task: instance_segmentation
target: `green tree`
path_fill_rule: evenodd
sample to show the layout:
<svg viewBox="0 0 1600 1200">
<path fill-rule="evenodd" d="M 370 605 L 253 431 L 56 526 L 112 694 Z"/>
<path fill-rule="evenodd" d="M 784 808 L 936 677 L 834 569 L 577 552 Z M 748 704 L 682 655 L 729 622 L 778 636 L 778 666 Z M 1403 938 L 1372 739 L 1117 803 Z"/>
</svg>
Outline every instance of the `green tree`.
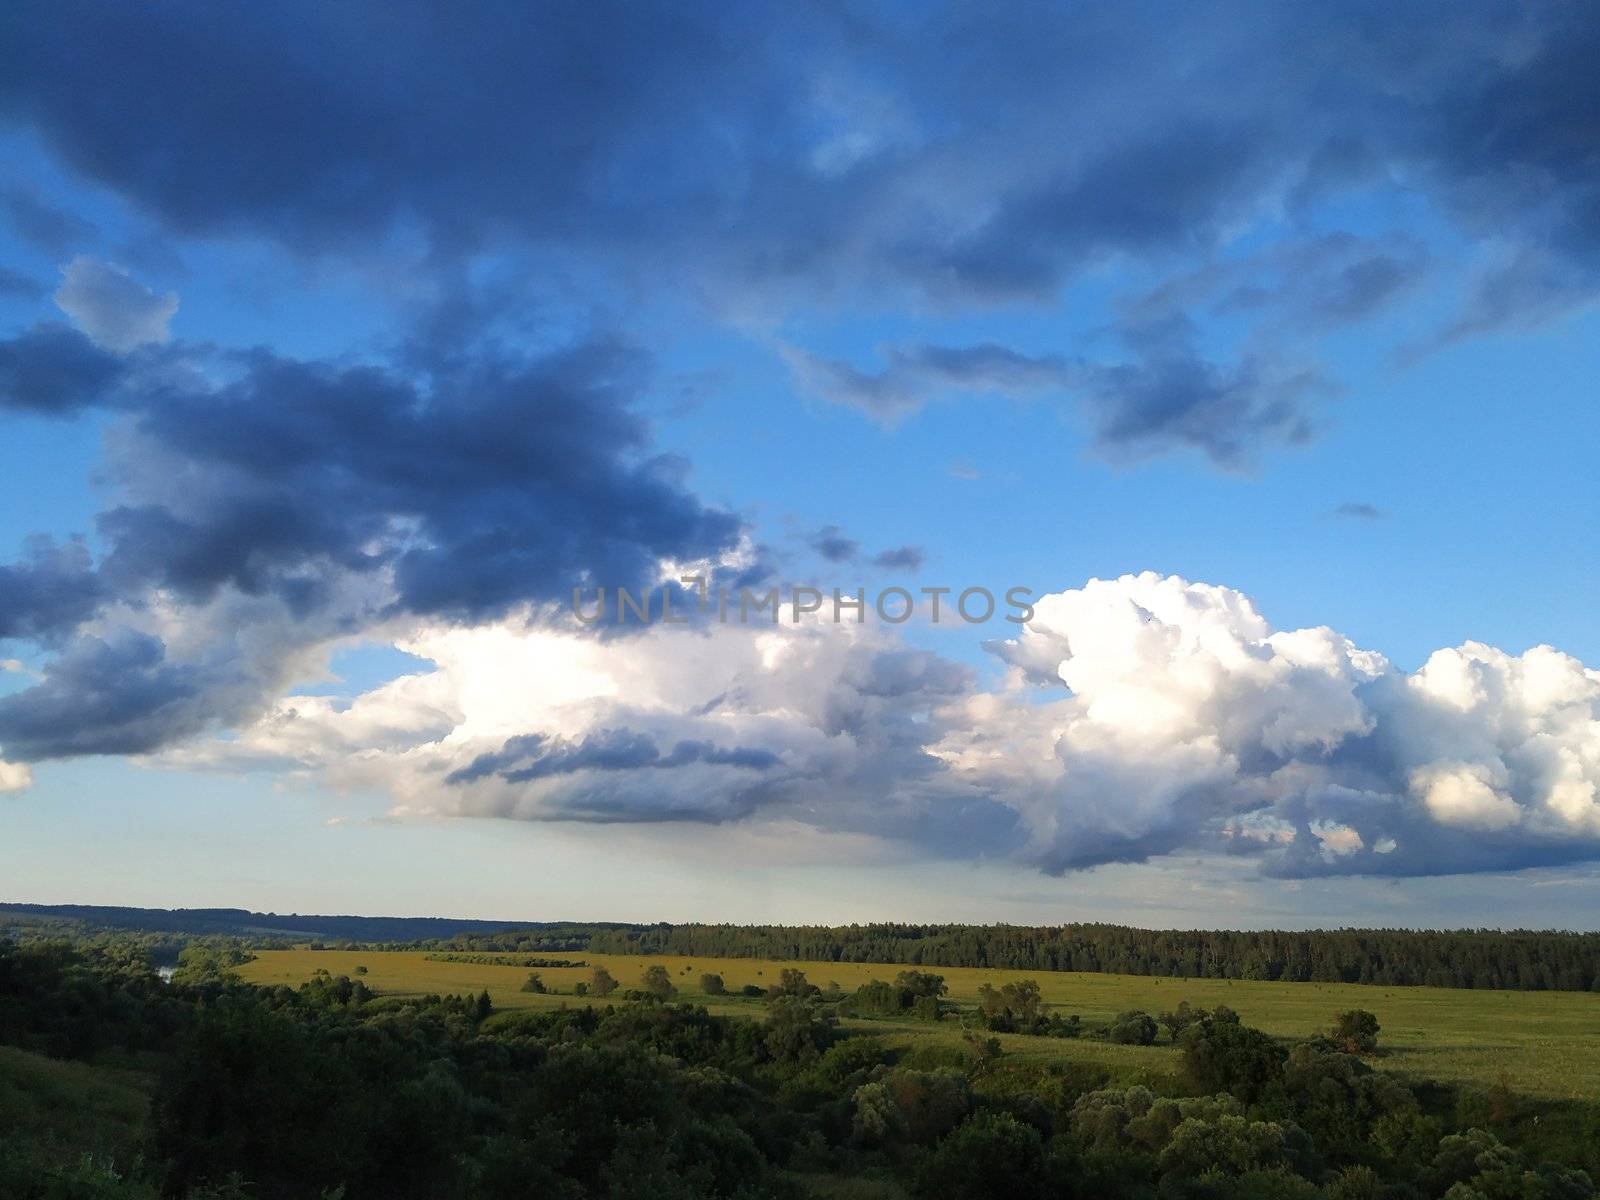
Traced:
<svg viewBox="0 0 1600 1200">
<path fill-rule="evenodd" d="M 521 987 L 522 992 L 538 994 L 545 994 L 547 990 L 539 973 L 533 971 Z"/>
<path fill-rule="evenodd" d="M 1256 1101 L 1268 1088 L 1280 1083 L 1287 1052 L 1269 1035 L 1213 1013 L 1191 1024 L 1180 1038 L 1184 1075 L 1195 1090 L 1207 1093 L 1226 1091 L 1248 1102 Z"/>
<path fill-rule="evenodd" d="M 1110 1041 L 1121 1044 L 1142 1045 L 1153 1045 L 1156 1039 L 1158 1030 L 1156 1020 L 1147 1013 L 1139 1011 L 1127 1011 L 1118 1015 L 1108 1029 L 1107 1036 Z"/>
<path fill-rule="evenodd" d="M 1381 1028 L 1375 1015 L 1369 1011 L 1356 1009 L 1337 1014 L 1331 1032 L 1331 1039 L 1345 1052 L 1358 1055 L 1375 1053 L 1378 1047 L 1378 1034 Z"/>
<path fill-rule="evenodd" d="M 700 983 L 702 993 L 709 996 L 723 996 L 726 992 L 724 981 L 720 974 L 706 973 L 701 976 Z"/>
<path fill-rule="evenodd" d="M 777 1060 L 791 1062 L 807 1062 L 815 1060 L 830 1043 L 838 1019 L 814 1001 L 792 996 L 780 996 L 771 1003 L 769 1018 L 765 1027 L 764 1043 L 769 1053 Z"/>
<path fill-rule="evenodd" d="M 1008 983 L 998 989 L 987 983 L 981 986 L 978 992 L 980 1009 L 989 1028 L 1002 1032 L 1017 1031 L 1031 1031 L 1040 1018 L 1042 1010 L 1042 997 L 1038 983 L 1030 979 Z"/>
<path fill-rule="evenodd" d="M 1192 1178 L 1212 1173 L 1237 1176 L 1252 1171 L 1289 1166 L 1290 1149 L 1284 1128 L 1276 1122 L 1252 1121 L 1241 1115 L 1223 1114 L 1210 1121 L 1192 1118 L 1184 1120 L 1175 1130 L 1159 1156 L 1158 1167 L 1163 1174 L 1180 1178 Z"/>
<path fill-rule="evenodd" d="M 591 978 L 587 989 L 591 994 L 601 997 L 608 996 L 618 988 L 618 983 L 604 966 L 595 966 L 591 971 Z"/>
<path fill-rule="evenodd" d="M 914 970 L 906 970 L 898 973 L 894 982 L 895 987 L 915 998 L 931 997 L 935 998 L 944 996 L 948 990 L 943 976 Z"/>
<path fill-rule="evenodd" d="M 644 973 L 642 981 L 642 988 L 647 995 L 658 1001 L 668 1000 L 676 994 L 676 989 L 666 968 L 659 964 L 651 964 Z"/>
<path fill-rule="evenodd" d="M 772 998 L 785 997 L 794 997 L 803 998 L 813 995 L 819 990 L 810 984 L 802 970 L 795 968 L 785 968 L 781 970 L 779 982 L 771 986 L 768 991 L 768 996 Z"/>
<path fill-rule="evenodd" d="M 972 1117 L 937 1144 L 920 1174 L 916 1193 L 927 1200 L 1013 1200 L 1045 1194 L 1045 1169 L 1042 1138 L 1037 1130 L 1006 1112 L 984 1111 Z"/>
<path fill-rule="evenodd" d="M 886 1081 L 903 1118 L 907 1139 L 918 1144 L 931 1144 L 959 1124 L 972 1110 L 972 1097 L 966 1076 L 958 1070 L 944 1068 L 935 1071 L 897 1070 Z"/>
<path fill-rule="evenodd" d="M 1188 1001 L 1181 1001 L 1175 1010 L 1162 1012 L 1158 1019 L 1160 1024 L 1167 1029 L 1171 1039 L 1175 1044 L 1185 1029 L 1199 1019 L 1203 1011 L 1192 1007 Z"/>
</svg>

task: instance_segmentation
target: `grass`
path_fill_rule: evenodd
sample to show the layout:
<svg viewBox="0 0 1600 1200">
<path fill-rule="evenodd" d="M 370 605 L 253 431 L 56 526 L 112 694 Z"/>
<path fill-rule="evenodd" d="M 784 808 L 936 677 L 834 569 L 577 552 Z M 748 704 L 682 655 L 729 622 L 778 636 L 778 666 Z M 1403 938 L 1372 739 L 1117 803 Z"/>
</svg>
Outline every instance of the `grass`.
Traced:
<svg viewBox="0 0 1600 1200">
<path fill-rule="evenodd" d="M 0 1046 L 0 1137 L 11 1137 L 60 1164 L 84 1157 L 126 1168 L 134 1153 L 149 1112 L 149 1081 L 141 1072 L 49 1058 L 12 1047 Z"/>
<path fill-rule="evenodd" d="M 1524 1094 L 1552 1099 L 1600 1098 L 1600 996 L 1586 993 L 1483 991 L 1332 984 L 1192 980 L 1120 975 L 932 967 L 947 980 L 950 1001 L 973 1007 L 980 984 L 1034 978 L 1052 1009 L 1094 1020 L 1135 1008 L 1157 1014 L 1185 1000 L 1205 1008 L 1227 1003 L 1246 1021 L 1275 1035 L 1298 1038 L 1327 1028 L 1337 1011 L 1363 1007 L 1379 1016 L 1384 1053 L 1374 1065 L 1407 1077 L 1488 1086 L 1501 1082 Z M 361 980 L 379 994 L 472 993 L 487 989 L 497 1009 L 553 1007 L 563 1004 L 606 1003 L 571 995 L 574 984 L 589 979 L 589 967 L 536 969 L 547 986 L 561 994 L 543 995 L 519 991 L 531 968 L 433 961 L 416 951 L 320 951 L 264 950 L 239 973 L 253 983 L 301 984 L 318 968 L 354 977 L 358 964 L 368 968 Z M 848 991 L 873 978 L 891 979 L 899 968 L 891 965 L 584 954 L 573 956 L 607 968 L 625 989 L 636 986 L 648 965 L 666 965 L 683 999 L 704 1004 L 714 1013 L 755 1017 L 764 1011 L 759 1001 L 701 995 L 702 973 L 720 974 L 729 990 L 774 983 L 783 967 L 799 967 L 820 987 L 835 982 Z M 1169 1076 L 1177 1066 L 1170 1046 L 1129 1047 L 1088 1040 L 1063 1040 L 1009 1035 L 1000 1041 L 1017 1060 L 1081 1062 L 1109 1068 L 1119 1079 Z M 873 1029 L 902 1045 L 954 1043 L 961 1037 L 957 1022 L 949 1020 L 936 1025 L 907 1021 L 853 1021 L 846 1024 Z"/>
</svg>

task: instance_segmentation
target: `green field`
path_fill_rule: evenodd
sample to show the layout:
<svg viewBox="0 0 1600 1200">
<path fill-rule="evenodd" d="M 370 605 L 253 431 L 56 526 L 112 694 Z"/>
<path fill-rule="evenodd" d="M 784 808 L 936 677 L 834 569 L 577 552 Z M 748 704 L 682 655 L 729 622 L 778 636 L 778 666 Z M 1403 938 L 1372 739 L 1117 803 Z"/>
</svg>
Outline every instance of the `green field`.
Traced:
<svg viewBox="0 0 1600 1200">
<path fill-rule="evenodd" d="M 1380 1068 L 1412 1078 L 1491 1085 L 1504 1081 L 1519 1093 L 1556 1099 L 1600 1097 L 1600 996 L 1588 993 L 1495 991 L 1326 984 L 1197 980 L 1100 974 L 923 967 L 945 976 L 952 1002 L 973 1007 L 980 984 L 1035 978 L 1052 1010 L 1092 1020 L 1135 1008 L 1158 1014 L 1185 1000 L 1205 1008 L 1224 1003 L 1237 1011 L 1244 1022 L 1288 1039 L 1325 1029 L 1337 1011 L 1359 1007 L 1374 1012 L 1382 1024 Z M 530 967 L 432 961 L 416 951 L 265 950 L 238 971 L 250 982 L 300 984 L 319 969 L 354 976 L 357 965 L 368 968 L 361 980 L 379 994 L 467 993 L 487 989 L 497 1009 L 544 1007 L 592 1002 L 571 994 L 575 983 L 589 979 L 589 967 L 537 969 L 545 984 L 561 995 L 520 992 Z M 814 984 L 851 990 L 871 979 L 893 979 L 894 965 L 581 954 L 556 955 L 606 967 L 624 988 L 634 987 L 653 962 L 667 966 L 684 1000 L 702 1003 L 717 1014 L 760 1016 L 761 1001 L 700 995 L 701 973 L 720 973 L 729 990 L 775 982 L 782 967 L 800 967 Z M 1082 1039 L 1069 1040 L 1009 1035 L 1000 1038 L 1007 1052 L 1020 1059 L 1097 1063 L 1130 1080 L 1171 1075 L 1177 1065 L 1171 1046 L 1133 1047 Z M 933 1024 L 909 1021 L 847 1021 L 889 1035 L 898 1043 L 960 1039 L 956 1020 Z"/>
</svg>

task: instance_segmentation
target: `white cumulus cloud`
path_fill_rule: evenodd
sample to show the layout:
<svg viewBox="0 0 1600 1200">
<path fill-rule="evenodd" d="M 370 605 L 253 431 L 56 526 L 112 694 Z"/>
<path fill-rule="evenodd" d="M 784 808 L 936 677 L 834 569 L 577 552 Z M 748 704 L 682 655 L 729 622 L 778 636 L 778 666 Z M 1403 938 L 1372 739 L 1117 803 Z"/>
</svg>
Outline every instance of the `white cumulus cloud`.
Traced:
<svg viewBox="0 0 1600 1200">
<path fill-rule="evenodd" d="M 1600 673 L 1546 646 L 1515 655 L 1476 643 L 1439 651 L 1411 675 L 1327 627 L 1275 630 L 1248 597 L 1232 589 L 1149 573 L 1089 583 L 1039 599 L 1032 622 L 992 650 L 1011 667 L 1002 687 L 983 691 L 967 668 L 905 643 L 897 630 L 870 625 L 664 626 L 608 638 L 570 622 L 519 618 L 474 627 L 418 628 L 397 644 L 433 664 L 347 701 L 291 695 L 228 740 L 201 743 L 169 757 L 223 767 L 270 764 L 315 775 L 340 790 L 386 792 L 395 817 L 498 817 L 539 821 L 723 823 L 751 818 L 898 842 L 938 855 L 1007 857 L 1053 872 L 1180 853 L 1215 852 L 1254 857 L 1269 874 L 1438 874 L 1600 859 Z"/>
<path fill-rule="evenodd" d="M 1600 855 L 1600 673 L 1546 646 L 1518 656 L 1476 643 L 1437 652 L 1412 676 L 1327 628 L 1275 631 L 1241 592 L 1145 573 L 1044 597 L 1020 637 L 995 647 L 1024 680 L 1060 685 L 1060 697 L 1039 703 L 975 697 L 966 726 L 948 735 L 940 748 L 953 768 L 1015 804 L 1031 832 L 1029 855 L 1051 870 L 1198 847 L 1220 833 L 1224 845 L 1268 848 L 1271 869 L 1289 873 L 1335 870 L 1412 873 L 1522 866 Z M 1262 833 L 1295 829 L 1292 840 Z"/>
</svg>

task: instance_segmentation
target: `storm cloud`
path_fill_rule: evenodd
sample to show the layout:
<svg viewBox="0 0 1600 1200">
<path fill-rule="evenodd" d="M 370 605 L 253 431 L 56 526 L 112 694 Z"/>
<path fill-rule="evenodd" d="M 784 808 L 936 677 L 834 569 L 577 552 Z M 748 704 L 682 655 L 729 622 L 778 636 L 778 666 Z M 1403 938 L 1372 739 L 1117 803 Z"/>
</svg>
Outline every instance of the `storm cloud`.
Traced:
<svg viewBox="0 0 1600 1200">
<path fill-rule="evenodd" d="M 651 287 L 662 277 L 716 311 L 788 315 L 811 299 L 892 295 L 945 311 L 1055 302 L 1065 287 L 1126 264 L 1195 292 L 1194 259 L 1217 289 L 1193 303 L 1260 326 L 1231 352 L 1199 344 L 1092 365 L 1087 381 L 1056 356 L 999 344 L 894 348 L 880 371 L 799 345 L 785 351 L 800 386 L 892 425 L 941 392 L 980 394 L 1078 386 L 1101 449 L 1118 462 L 1189 449 L 1232 471 L 1315 430 L 1318 400 L 1336 387 L 1314 353 L 1273 343 L 1371 317 L 1438 264 L 1403 233 L 1358 239 L 1318 212 L 1407 187 L 1454 233 L 1493 240 L 1460 309 L 1403 351 L 1412 356 L 1477 333 L 1549 321 L 1600 296 L 1600 148 L 1587 67 L 1600 40 L 1600 19 L 1590 7 L 1456 6 L 1423 37 L 1414 13 L 1376 4 L 1306 7 L 1139 5 L 1118 22 L 1079 8 L 978 15 L 961 5 L 915 19 L 868 6 L 719 10 L 652 4 L 502 10 L 441 37 L 440 14 L 417 8 L 289 10 L 182 2 L 150 8 L 80 0 L 62 5 L 24 3 L 4 33 L 0 118 L 30 132 L 66 167 L 120 195 L 176 236 L 265 238 L 300 258 L 364 260 L 376 245 L 415 236 L 419 269 L 447 275 L 490 248 Z M 106 344 L 153 340 L 165 326 L 147 301 L 143 322 L 82 326 Z M 65 248 L 68 226 L 17 191 L 12 215 Z M 1227 243 L 1264 227 L 1281 243 L 1242 267 Z M 1191 305 L 1165 315 L 1199 319 Z"/>
<path fill-rule="evenodd" d="M 85 545 L 36 540 L 23 560 L 0 568 L 0 637 L 68 640 L 82 626 L 86 637 L 46 667 L 43 682 L 0 703 L 0 749 L 19 762 L 74 753 L 144 753 L 249 704 L 214 694 L 264 689 L 249 702 L 268 702 L 275 680 L 256 663 L 218 661 L 228 638 L 175 657 L 164 649 L 179 621 L 204 630 L 207 609 L 258 600 L 280 616 L 281 654 L 407 615 L 471 622 L 564 597 L 580 583 L 639 588 L 656 580 L 663 562 L 715 561 L 738 547 L 744 526 L 734 514 L 706 506 L 682 485 L 682 463 L 651 453 L 649 425 L 631 407 L 646 376 L 642 356 L 617 340 L 598 338 L 527 359 L 456 358 L 432 372 L 294 360 L 265 351 L 218 356 L 196 372 L 193 352 L 175 346 L 186 366 L 153 373 L 113 408 L 108 467 L 116 498 L 96 519 L 103 553 L 93 562 Z M 17 349 L 19 397 L 60 407 L 86 402 L 118 367 L 66 331 L 46 331 Z M 132 727 L 123 710 L 147 709 Z M 54 375 L 28 364 L 57 362 Z M 125 627 L 126 639 L 96 640 Z"/>
<path fill-rule="evenodd" d="M 841 275 L 902 282 L 941 297 L 1038 296 L 1108 255 L 1206 249 L 1229 227 L 1275 204 L 1304 206 L 1322 194 L 1404 174 L 1458 219 L 1582 261 L 1592 279 L 1597 241 L 1594 102 L 1587 78 L 1600 23 L 1585 5 L 1520 11 L 1459 5 L 1422 40 L 1414 14 L 1375 4 L 1319 8 L 1140 6 L 1121 23 L 1075 8 L 975 16 L 960 6 L 914 21 L 875 8 L 715 10 L 656 4 L 506 11 L 440 37 L 437 13 L 408 8 L 297 11 L 179 3 L 146 10 L 84 0 L 63 5 L 24 5 L 7 29 L 0 110 L 31 124 L 65 161 L 185 231 L 257 233 L 318 253 L 415 218 L 441 250 L 505 238 L 653 248 L 741 273 L 830 286 Z M 1359 291 L 1387 288 L 1382 272 L 1351 281 Z"/>
<path fill-rule="evenodd" d="M 58 324 L 44 324 L 0 342 L 0 408 L 56 417 L 69 416 L 108 401 L 110 390 L 125 373 L 123 360 L 94 346 L 83 334 Z"/>
</svg>

